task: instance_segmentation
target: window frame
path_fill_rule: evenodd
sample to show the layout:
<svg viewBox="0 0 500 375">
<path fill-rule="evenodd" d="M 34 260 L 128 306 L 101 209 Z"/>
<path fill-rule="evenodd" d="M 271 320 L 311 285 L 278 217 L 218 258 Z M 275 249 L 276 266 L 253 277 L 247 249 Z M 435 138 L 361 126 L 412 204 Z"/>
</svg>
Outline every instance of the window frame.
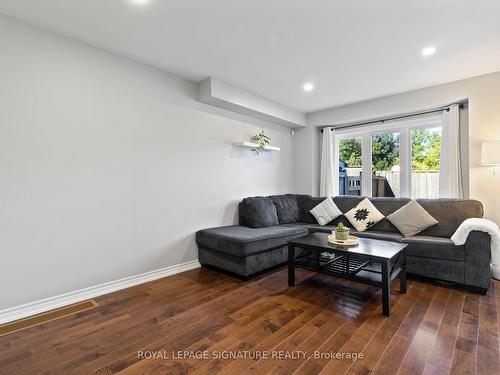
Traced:
<svg viewBox="0 0 500 375">
<path fill-rule="evenodd" d="M 400 163 L 400 181 L 401 197 L 411 197 L 411 161 L 412 157 L 411 140 L 411 133 L 413 130 L 435 128 L 443 126 L 443 116 L 439 113 L 438 115 L 428 116 L 402 120 L 398 121 L 384 122 L 374 125 L 356 127 L 344 129 L 340 128 L 336 129 L 335 134 L 335 146 L 334 175 L 336 189 L 338 189 L 339 181 L 339 155 L 340 139 L 361 138 L 361 142 L 362 176 L 371 176 L 372 156 L 372 136 L 389 133 L 399 133 Z M 372 195 L 372 178 L 363 178 L 361 185 L 361 195 L 371 197 Z"/>
</svg>

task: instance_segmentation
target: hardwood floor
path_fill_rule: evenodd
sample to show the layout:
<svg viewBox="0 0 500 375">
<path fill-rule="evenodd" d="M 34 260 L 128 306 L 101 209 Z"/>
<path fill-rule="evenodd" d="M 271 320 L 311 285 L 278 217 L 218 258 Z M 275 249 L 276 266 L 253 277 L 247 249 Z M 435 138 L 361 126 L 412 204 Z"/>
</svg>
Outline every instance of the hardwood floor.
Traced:
<svg viewBox="0 0 500 375">
<path fill-rule="evenodd" d="M 393 289 L 391 318 L 381 315 L 381 290 L 297 269 L 297 287 L 288 288 L 286 269 L 282 268 L 246 282 L 205 269 L 198 269 L 97 298 L 99 307 L 24 330 L 0 338 L 0 374 L 145 374 L 149 373 L 168 374 L 341 374 L 345 373 L 360 374 L 496 374 L 500 373 L 499 350 L 500 283 L 496 281 L 487 295 L 482 296 L 410 279 L 408 293 L 403 296 Z M 192 358 L 186 353 L 194 353 L 207 358 Z M 331 359 L 332 353 L 338 353 L 345 358 Z"/>
</svg>

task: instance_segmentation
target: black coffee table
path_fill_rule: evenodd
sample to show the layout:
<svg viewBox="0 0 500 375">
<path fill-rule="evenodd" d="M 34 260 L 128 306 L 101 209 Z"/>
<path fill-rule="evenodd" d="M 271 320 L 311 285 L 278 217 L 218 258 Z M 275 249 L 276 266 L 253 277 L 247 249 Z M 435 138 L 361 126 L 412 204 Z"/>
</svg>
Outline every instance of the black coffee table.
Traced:
<svg viewBox="0 0 500 375">
<path fill-rule="evenodd" d="M 392 281 L 399 276 L 401 293 L 406 293 L 406 244 L 366 238 L 359 238 L 359 245 L 349 247 L 328 243 L 328 234 L 320 233 L 313 233 L 307 236 L 288 241 L 288 286 L 295 286 L 295 267 L 303 268 L 317 272 L 376 286 L 382 288 L 383 312 L 385 316 L 390 316 L 390 289 Z M 303 249 L 302 253 L 296 258 L 296 248 Z"/>
</svg>

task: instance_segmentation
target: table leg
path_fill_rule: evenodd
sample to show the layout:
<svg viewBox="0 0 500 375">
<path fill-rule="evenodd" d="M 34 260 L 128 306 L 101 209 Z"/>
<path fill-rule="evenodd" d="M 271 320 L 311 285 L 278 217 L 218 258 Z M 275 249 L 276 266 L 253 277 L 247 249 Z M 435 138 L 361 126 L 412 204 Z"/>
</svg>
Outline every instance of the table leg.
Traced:
<svg viewBox="0 0 500 375">
<path fill-rule="evenodd" d="M 382 264 L 382 295 L 383 311 L 383 315 L 388 316 L 390 316 L 390 276 L 389 271 L 390 273 L 389 261 L 383 261 Z"/>
<path fill-rule="evenodd" d="M 402 293 L 406 293 L 407 289 L 406 270 L 406 252 L 407 251 L 403 250 L 401 256 L 402 256 L 400 265 L 401 267 L 400 276 L 400 292 Z"/>
<path fill-rule="evenodd" d="M 295 286 L 295 246 L 293 245 L 288 245 L 288 285 L 291 286 Z"/>
</svg>

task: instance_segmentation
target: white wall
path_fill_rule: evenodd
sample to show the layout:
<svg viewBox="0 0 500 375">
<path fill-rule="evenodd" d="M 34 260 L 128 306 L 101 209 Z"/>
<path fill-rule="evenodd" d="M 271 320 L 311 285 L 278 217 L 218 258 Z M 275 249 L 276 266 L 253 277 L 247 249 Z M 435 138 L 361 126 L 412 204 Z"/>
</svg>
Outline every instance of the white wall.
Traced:
<svg viewBox="0 0 500 375">
<path fill-rule="evenodd" d="M 276 127 L 265 129 L 282 152 L 255 156 L 249 151 L 233 148 L 232 142 L 245 140 L 262 129 L 262 124 L 249 119 L 244 120 L 195 102 L 196 85 L 176 77 L 68 39 L 0 17 L 0 293 L 0 309 L 6 308 L 132 275 L 196 259 L 198 254 L 193 235 L 197 229 L 235 223 L 238 200 L 246 196 L 289 192 L 293 190 L 293 142 L 288 129 Z"/>
<path fill-rule="evenodd" d="M 315 196 L 319 195 L 320 161 L 320 144 L 321 136 L 320 129 L 315 127 L 309 126 L 310 127 L 295 130 L 294 143 L 294 192 L 300 194 L 307 194 Z"/>
<path fill-rule="evenodd" d="M 375 118 L 434 107 L 465 99 L 468 99 L 468 120 L 469 146 L 468 153 L 464 147 L 464 156 L 469 158 L 470 197 L 480 200 L 484 204 L 486 217 L 494 220 L 500 224 L 500 201 L 497 194 L 500 189 L 500 173 L 493 174 L 496 167 L 485 167 L 480 165 L 481 142 L 492 140 L 500 140 L 500 72 L 400 94 L 339 107 L 312 113 L 308 115 L 308 125 L 315 126 L 355 121 L 371 118 Z M 308 179 L 311 174 L 308 168 L 295 169 L 295 180 Z M 306 147 L 302 147 L 297 153 L 302 153 Z M 295 157 L 300 158 L 301 154 Z"/>
</svg>

